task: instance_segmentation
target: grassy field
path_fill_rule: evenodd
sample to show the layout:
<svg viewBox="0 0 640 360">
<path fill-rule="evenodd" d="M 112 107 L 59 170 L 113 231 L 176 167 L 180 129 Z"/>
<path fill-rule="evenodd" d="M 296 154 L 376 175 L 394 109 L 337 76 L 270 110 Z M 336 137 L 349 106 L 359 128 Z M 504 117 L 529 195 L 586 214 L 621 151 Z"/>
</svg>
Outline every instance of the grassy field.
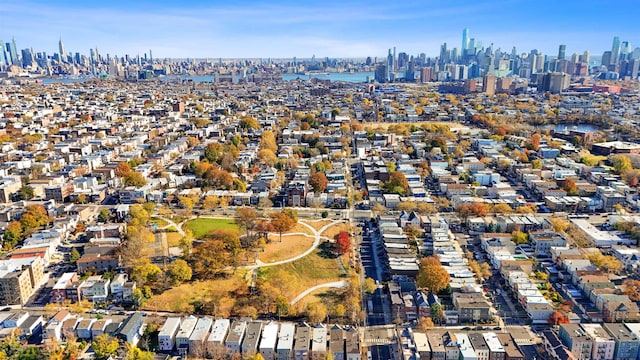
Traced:
<svg viewBox="0 0 640 360">
<path fill-rule="evenodd" d="M 310 236 L 293 235 L 289 236 L 285 235 L 282 238 L 282 242 L 279 242 L 279 235 L 271 235 L 270 237 L 272 241 L 266 245 L 264 252 L 260 253 L 259 259 L 265 263 L 278 261 L 290 258 L 302 253 L 311 247 L 314 241 L 314 237 Z"/>
<path fill-rule="evenodd" d="M 233 219 L 225 219 L 221 218 L 217 219 L 209 218 L 198 218 L 187 221 L 184 228 L 192 231 L 194 238 L 199 239 L 203 238 L 206 234 L 213 230 L 240 230 Z"/>
<path fill-rule="evenodd" d="M 307 224 L 312 227 L 317 231 L 319 231 L 322 227 L 327 225 L 331 223 L 331 221 L 329 220 L 320 220 L 318 221 L 308 221 Z"/>
<path fill-rule="evenodd" d="M 349 225 L 344 223 L 340 223 L 338 224 L 334 224 L 336 225 L 330 227 L 323 232 L 322 235 L 327 237 L 333 240 L 337 234 L 341 231 L 345 231 L 349 232 Z"/>
<path fill-rule="evenodd" d="M 263 268 L 263 276 L 268 282 L 272 276 L 281 270 L 285 273 L 291 275 L 291 281 L 287 284 L 288 290 L 282 293 L 288 298 L 292 299 L 306 289 L 319 284 L 336 281 L 343 279 L 345 275 L 336 258 L 330 254 L 329 248 L 329 244 L 324 243 L 319 247 L 307 256 L 299 260 L 292 262 L 267 268 Z"/>
<path fill-rule="evenodd" d="M 220 316 L 228 316 L 235 301 L 230 293 L 242 286 L 247 286 L 240 272 L 226 279 L 199 281 L 191 283 L 186 283 L 168 290 L 161 294 L 155 295 L 144 304 L 142 308 L 151 311 L 168 311 L 182 313 L 193 313 L 195 304 L 203 300 L 208 301 L 212 299 L 221 299 L 215 312 Z"/>
<path fill-rule="evenodd" d="M 157 218 L 153 218 L 149 221 L 152 223 L 157 224 L 158 227 L 163 227 L 168 225 L 168 221 L 167 223 L 165 220 Z"/>
</svg>

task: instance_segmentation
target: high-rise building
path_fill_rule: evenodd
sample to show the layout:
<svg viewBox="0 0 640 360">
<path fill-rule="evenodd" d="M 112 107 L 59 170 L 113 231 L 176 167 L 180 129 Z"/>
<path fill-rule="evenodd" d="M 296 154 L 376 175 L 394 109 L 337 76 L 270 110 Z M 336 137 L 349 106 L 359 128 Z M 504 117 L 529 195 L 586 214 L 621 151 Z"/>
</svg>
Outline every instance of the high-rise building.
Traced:
<svg viewBox="0 0 640 360">
<path fill-rule="evenodd" d="M 9 64 L 9 61 L 6 50 L 4 44 L 3 46 L 4 43 L 1 39 L 0 41 L 0 65 L 5 65 Z"/>
<path fill-rule="evenodd" d="M 415 71 L 414 62 L 412 58 L 407 64 L 407 66 L 405 74 L 405 81 L 408 82 L 414 82 L 415 78 Z"/>
<path fill-rule="evenodd" d="M 469 32 L 468 28 L 464 28 L 462 34 L 462 48 L 461 48 L 463 56 L 466 55 L 466 51 L 469 47 Z"/>
<path fill-rule="evenodd" d="M 566 55 L 566 45 L 559 45 L 558 58 L 558 60 L 564 60 Z"/>
<path fill-rule="evenodd" d="M 433 75 L 433 68 L 431 67 L 424 67 L 420 69 L 420 80 L 422 83 L 426 83 L 432 81 Z"/>
<path fill-rule="evenodd" d="M 34 61 L 33 53 L 32 53 L 31 49 L 28 48 L 26 49 L 21 50 L 22 58 L 22 67 L 27 67 L 32 65 Z"/>
<path fill-rule="evenodd" d="M 375 80 L 376 82 L 383 83 L 388 81 L 388 69 L 387 65 L 383 64 L 381 64 L 376 67 L 375 76 Z"/>
<path fill-rule="evenodd" d="M 487 94 L 488 95 L 493 95 L 495 94 L 496 86 L 496 78 L 493 74 L 488 74 L 483 77 L 483 81 L 482 92 Z"/>
<path fill-rule="evenodd" d="M 66 53 L 63 42 L 62 41 L 60 37 L 58 45 L 59 47 L 59 51 L 60 61 L 62 62 L 66 62 Z"/>
<path fill-rule="evenodd" d="M 612 44 L 612 47 L 610 61 L 607 65 L 613 65 L 617 64 L 618 60 L 619 60 L 621 44 L 618 36 L 614 36 Z"/>
</svg>

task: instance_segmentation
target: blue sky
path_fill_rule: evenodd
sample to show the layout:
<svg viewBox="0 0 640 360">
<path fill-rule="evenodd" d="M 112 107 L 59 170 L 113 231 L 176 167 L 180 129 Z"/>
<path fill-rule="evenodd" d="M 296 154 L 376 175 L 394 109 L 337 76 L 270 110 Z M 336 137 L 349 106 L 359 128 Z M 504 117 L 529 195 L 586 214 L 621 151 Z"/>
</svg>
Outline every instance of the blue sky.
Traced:
<svg viewBox="0 0 640 360">
<path fill-rule="evenodd" d="M 98 1 L 0 0 L 0 39 L 7 41 L 15 37 L 18 48 L 32 47 L 36 51 L 57 52 L 57 41 L 61 36 L 67 51 L 87 53 L 89 48 L 97 46 L 102 54 L 142 54 L 152 49 L 154 57 L 299 57 L 348 57 L 385 56 L 388 48 L 396 46 L 397 50 L 413 54 L 437 55 L 441 42 L 447 42 L 450 47 L 461 47 L 461 29 L 468 27 L 473 38 L 509 51 L 515 45 L 519 53 L 536 48 L 546 54 L 557 55 L 558 44 L 567 44 L 567 54 L 589 50 L 594 56 L 611 49 L 612 36 L 619 35 L 622 41 L 630 41 L 632 47 L 640 46 L 640 28 L 633 19 L 640 9 L 640 1 L 546 0 L 533 1 L 525 0 L 376 1 L 297 1 L 285 0 L 263 1 L 241 0 L 234 1 L 204 0 L 127 0 Z"/>
</svg>

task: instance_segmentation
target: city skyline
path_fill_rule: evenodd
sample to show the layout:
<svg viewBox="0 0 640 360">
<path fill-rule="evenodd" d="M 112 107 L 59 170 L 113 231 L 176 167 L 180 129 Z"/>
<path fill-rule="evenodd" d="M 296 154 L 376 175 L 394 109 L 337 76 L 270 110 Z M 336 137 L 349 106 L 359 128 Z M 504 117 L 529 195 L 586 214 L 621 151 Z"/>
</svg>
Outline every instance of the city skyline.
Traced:
<svg viewBox="0 0 640 360">
<path fill-rule="evenodd" d="M 560 44 L 567 44 L 567 55 L 587 50 L 596 56 L 610 50 L 613 37 L 630 42 L 632 49 L 639 44 L 640 30 L 631 28 L 615 18 L 625 14 L 625 3 L 632 7 L 637 6 L 629 1 L 613 7 L 604 7 L 594 1 L 553 3 L 549 1 L 536 2 L 540 16 L 530 16 L 526 1 L 514 1 L 480 3 L 467 1 L 424 3 L 420 1 L 413 2 L 373 4 L 362 2 L 343 3 L 331 1 L 318 5 L 302 5 L 282 0 L 265 5 L 252 0 L 241 1 L 231 5 L 211 5 L 201 1 L 182 2 L 178 5 L 163 1 L 156 2 L 144 1 L 131 4 L 120 1 L 97 5 L 65 0 L 52 6 L 40 0 L 24 2 L 9 0 L 0 5 L 0 39 L 8 41 L 15 36 L 19 48 L 29 47 L 37 51 L 58 52 L 58 40 L 62 38 L 67 52 L 87 53 L 89 48 L 98 47 L 101 52 L 114 55 L 141 54 L 152 50 L 156 58 L 271 58 L 341 57 L 384 56 L 387 49 L 393 46 L 410 54 L 425 53 L 429 56 L 436 56 L 443 41 L 451 48 L 460 47 L 463 28 L 469 28 L 469 37 L 482 42 L 483 46 L 510 52 L 514 45 L 520 54 L 535 49 L 552 56 L 556 55 Z M 586 24 L 596 24 L 605 31 L 583 30 L 597 28 Z"/>
</svg>

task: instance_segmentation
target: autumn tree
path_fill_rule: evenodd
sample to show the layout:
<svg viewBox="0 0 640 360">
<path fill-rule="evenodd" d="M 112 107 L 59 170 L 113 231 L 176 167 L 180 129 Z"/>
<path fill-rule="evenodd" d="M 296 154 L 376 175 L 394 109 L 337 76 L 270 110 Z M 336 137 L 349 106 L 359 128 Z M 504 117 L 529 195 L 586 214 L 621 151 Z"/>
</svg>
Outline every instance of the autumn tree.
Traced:
<svg viewBox="0 0 640 360">
<path fill-rule="evenodd" d="M 377 285 L 374 279 L 367 277 L 364 282 L 363 287 L 363 291 L 368 294 L 373 294 L 375 291 L 377 287 Z"/>
<path fill-rule="evenodd" d="M 461 204 L 456 207 L 456 212 L 463 218 L 465 222 L 471 216 L 477 216 L 482 217 L 488 215 L 489 208 L 487 204 L 476 202 L 471 203 L 465 203 Z"/>
<path fill-rule="evenodd" d="M 624 293 L 628 296 L 630 300 L 635 301 L 640 301 L 640 281 L 638 280 L 628 279 L 623 282 L 623 289 Z"/>
<path fill-rule="evenodd" d="M 310 176 L 309 180 L 309 184 L 312 188 L 315 193 L 323 193 L 326 188 L 328 184 L 328 180 L 325 174 L 321 172 L 317 172 Z"/>
<path fill-rule="evenodd" d="M 306 314 L 309 319 L 311 323 L 319 323 L 325 320 L 327 316 L 328 312 L 326 305 L 320 302 L 313 302 L 308 305 L 307 308 Z"/>
<path fill-rule="evenodd" d="M 78 260 L 79 260 L 81 256 L 76 247 L 73 247 L 69 255 L 69 262 L 72 264 L 76 264 Z"/>
<path fill-rule="evenodd" d="M 278 158 L 275 154 L 271 149 L 263 149 L 259 151 L 258 152 L 256 156 L 260 163 L 265 165 L 271 167 L 275 165 L 278 159 Z"/>
<path fill-rule="evenodd" d="M 123 181 L 126 187 L 127 186 L 133 186 L 137 188 L 139 188 L 147 184 L 147 182 L 145 178 L 142 174 L 142 173 L 134 171 L 131 171 L 123 176 Z"/>
<path fill-rule="evenodd" d="M 162 273 L 162 271 L 157 265 L 153 264 L 148 260 L 147 260 L 132 268 L 131 274 L 131 278 L 135 280 L 139 286 L 143 286 L 143 285 L 156 282 Z"/>
<path fill-rule="evenodd" d="M 531 135 L 531 146 L 534 151 L 536 151 L 539 149 L 541 141 L 541 135 L 538 133 L 533 133 L 535 134 Z"/>
<path fill-rule="evenodd" d="M 567 193 L 567 195 L 573 196 L 578 195 L 579 192 L 577 186 L 575 182 L 576 181 L 571 178 L 566 178 L 568 179 L 565 179 L 562 187 Z"/>
<path fill-rule="evenodd" d="M 167 266 L 167 275 L 173 280 L 174 284 L 178 284 L 187 281 L 191 280 L 192 276 L 192 270 L 186 261 L 181 259 L 177 259 Z"/>
<path fill-rule="evenodd" d="M 246 130 L 251 129 L 256 130 L 260 128 L 260 125 L 258 121 L 254 118 L 250 116 L 245 116 L 247 117 L 244 117 L 240 120 L 239 125 L 241 128 Z"/>
<path fill-rule="evenodd" d="M 409 185 L 407 179 L 403 173 L 398 171 L 390 172 L 389 180 L 383 183 L 382 188 L 386 193 L 393 193 L 398 194 L 402 196 L 406 195 L 409 189 Z"/>
<path fill-rule="evenodd" d="M 609 159 L 617 174 L 622 174 L 627 171 L 632 170 L 633 168 L 631 161 L 628 156 L 622 155 L 613 155 Z"/>
<path fill-rule="evenodd" d="M 566 219 L 558 217 L 550 217 L 549 220 L 555 232 L 564 233 L 566 232 L 570 225 L 568 221 Z"/>
<path fill-rule="evenodd" d="M 411 212 L 415 210 L 416 210 L 417 206 L 415 202 L 411 201 L 404 201 L 402 202 L 401 202 L 397 205 L 396 210 L 400 211 Z"/>
<path fill-rule="evenodd" d="M 245 248 L 249 248 L 253 242 L 253 236 L 252 232 L 256 226 L 257 215 L 256 211 L 252 208 L 248 207 L 241 207 L 236 209 L 235 216 L 235 221 L 238 226 L 245 232 L 245 238 L 241 242 Z"/>
<path fill-rule="evenodd" d="M 22 239 L 23 233 L 23 229 L 21 223 L 17 221 L 13 221 L 8 224 L 5 230 L 3 237 L 3 249 L 8 250 L 13 249 Z"/>
<path fill-rule="evenodd" d="M 427 215 L 437 213 L 438 209 L 432 204 L 425 202 L 419 202 L 416 206 L 416 210 L 419 214 L 423 215 Z"/>
<path fill-rule="evenodd" d="M 128 162 L 120 162 L 116 167 L 115 171 L 115 175 L 119 177 L 123 177 L 132 171 L 132 169 Z"/>
<path fill-rule="evenodd" d="M 556 326 L 557 325 L 568 324 L 571 322 L 570 321 L 566 314 L 563 313 L 557 310 L 555 310 L 549 317 L 547 320 L 550 325 Z"/>
<path fill-rule="evenodd" d="M 349 252 L 351 248 L 351 241 L 349 235 L 346 231 L 340 231 L 337 236 L 336 239 L 336 251 L 340 254 L 345 254 Z"/>
<path fill-rule="evenodd" d="M 516 245 L 527 244 L 529 241 L 528 234 L 520 231 L 513 231 L 512 234 L 511 239 Z"/>
<path fill-rule="evenodd" d="M 590 262 L 599 269 L 608 273 L 614 273 L 619 274 L 623 268 L 623 264 L 618 259 L 611 255 L 604 255 L 598 252 L 598 253 L 591 254 L 587 257 Z"/>
<path fill-rule="evenodd" d="M 280 243 L 282 240 L 282 234 L 288 231 L 295 226 L 295 224 L 292 219 L 283 212 L 278 212 L 280 213 L 275 213 L 270 215 L 271 220 L 270 221 L 270 225 L 273 231 L 279 233 L 279 237 Z"/>
<path fill-rule="evenodd" d="M 208 234 L 203 241 L 195 245 L 192 253 L 189 259 L 194 273 L 201 279 L 212 279 L 218 275 L 228 266 L 235 266 L 238 260 L 238 256 L 241 248 L 237 231 L 227 230 L 214 230 Z"/>
<path fill-rule="evenodd" d="M 268 130 L 266 130 L 262 132 L 260 145 L 261 149 L 268 149 L 274 152 L 275 153 L 278 149 L 278 147 L 275 135 L 272 131 Z"/>
<path fill-rule="evenodd" d="M 449 285 L 450 275 L 442 265 L 437 257 L 433 256 L 422 258 L 419 271 L 416 280 L 419 287 L 427 289 L 433 293 L 437 293 L 444 289 Z"/>
<path fill-rule="evenodd" d="M 112 337 L 108 334 L 104 333 L 104 334 L 99 335 L 94 338 L 91 345 L 97 359 L 101 360 L 110 358 L 116 354 L 118 350 L 119 346 L 118 339 Z"/>
<path fill-rule="evenodd" d="M 501 203 L 491 206 L 490 211 L 491 213 L 504 214 L 509 214 L 513 212 L 513 210 L 510 205 L 504 203 Z"/>
</svg>

